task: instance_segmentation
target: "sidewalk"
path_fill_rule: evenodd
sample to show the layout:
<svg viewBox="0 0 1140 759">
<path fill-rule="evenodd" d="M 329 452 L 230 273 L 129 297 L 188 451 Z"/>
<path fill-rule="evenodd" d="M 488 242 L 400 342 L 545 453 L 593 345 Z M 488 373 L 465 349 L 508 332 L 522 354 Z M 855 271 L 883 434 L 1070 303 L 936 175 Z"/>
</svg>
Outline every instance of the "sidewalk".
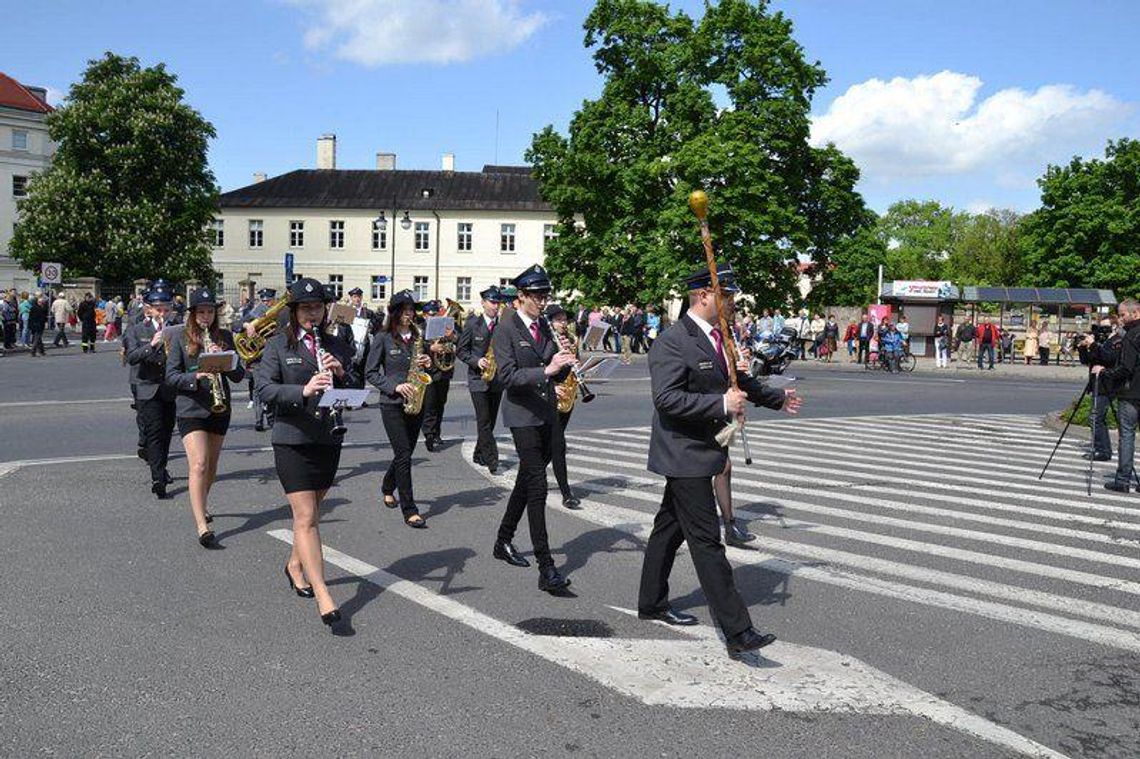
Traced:
<svg viewBox="0 0 1140 759">
<path fill-rule="evenodd" d="M 978 370 L 976 363 L 952 361 L 948 369 L 937 369 L 934 358 L 918 358 L 915 373 L 948 376 L 959 378 L 975 378 L 984 379 L 1011 378 L 1073 382 L 1082 382 L 1087 376 L 1089 368 L 1080 364 L 1070 366 L 1051 363 L 1047 366 L 1041 366 L 1037 364 L 1027 365 L 1022 362 L 1016 363 L 995 364 L 993 370 Z M 875 373 L 847 360 L 845 355 L 829 364 L 809 358 L 804 361 L 794 361 L 790 371 L 794 374 L 799 367 L 837 371 Z"/>
</svg>

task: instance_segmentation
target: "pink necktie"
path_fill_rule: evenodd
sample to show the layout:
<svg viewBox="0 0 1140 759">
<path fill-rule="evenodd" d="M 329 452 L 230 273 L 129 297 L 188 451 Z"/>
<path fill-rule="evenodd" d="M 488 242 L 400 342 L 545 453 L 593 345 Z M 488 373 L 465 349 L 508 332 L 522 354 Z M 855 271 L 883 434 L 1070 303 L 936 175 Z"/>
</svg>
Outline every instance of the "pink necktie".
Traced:
<svg viewBox="0 0 1140 759">
<path fill-rule="evenodd" d="M 718 355 L 721 359 L 727 372 L 729 368 L 726 355 L 723 349 L 723 340 L 721 331 L 717 328 L 713 328 L 710 333 L 713 338 L 714 344 Z"/>
<path fill-rule="evenodd" d="M 530 332 L 532 337 L 536 344 L 540 342 L 540 334 L 538 325 L 537 321 L 531 323 L 530 328 Z"/>
<path fill-rule="evenodd" d="M 315 341 L 312 335 L 307 332 L 304 336 L 305 342 L 307 347 L 314 357 L 316 357 Z"/>
</svg>

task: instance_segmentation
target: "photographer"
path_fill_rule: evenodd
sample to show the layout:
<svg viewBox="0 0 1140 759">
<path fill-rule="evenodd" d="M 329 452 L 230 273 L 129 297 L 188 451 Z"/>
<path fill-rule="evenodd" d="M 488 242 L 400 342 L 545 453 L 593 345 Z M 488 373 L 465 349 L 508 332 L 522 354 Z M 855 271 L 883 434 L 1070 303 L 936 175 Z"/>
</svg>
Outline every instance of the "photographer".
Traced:
<svg viewBox="0 0 1140 759">
<path fill-rule="evenodd" d="M 1140 399 L 1140 378 L 1135 376 L 1140 366 L 1140 301 L 1129 298 L 1118 304 L 1118 313 L 1125 329 L 1120 350 L 1119 359 L 1115 367 L 1108 368 L 1100 364 L 1094 365 L 1091 370 L 1092 374 L 1100 376 L 1101 389 L 1113 395 L 1118 401 L 1117 413 L 1119 428 L 1119 460 L 1114 480 L 1105 484 L 1106 489 L 1123 493 L 1129 492 L 1134 474 L 1133 464 L 1135 437 Z"/>
<path fill-rule="evenodd" d="M 1107 428 L 1106 417 L 1111 400 L 1111 396 L 1102 383 L 1098 393 L 1094 385 L 1094 375 L 1092 370 L 1094 366 L 1101 366 L 1107 369 L 1114 369 L 1118 364 L 1123 336 L 1121 332 L 1117 331 L 1109 319 L 1105 319 L 1098 325 L 1094 325 L 1091 331 L 1078 341 L 1077 346 L 1080 362 L 1090 367 L 1087 391 L 1093 394 L 1093 438 L 1091 450 L 1083 455 L 1096 461 L 1106 461 L 1112 458 L 1111 439 Z"/>
</svg>

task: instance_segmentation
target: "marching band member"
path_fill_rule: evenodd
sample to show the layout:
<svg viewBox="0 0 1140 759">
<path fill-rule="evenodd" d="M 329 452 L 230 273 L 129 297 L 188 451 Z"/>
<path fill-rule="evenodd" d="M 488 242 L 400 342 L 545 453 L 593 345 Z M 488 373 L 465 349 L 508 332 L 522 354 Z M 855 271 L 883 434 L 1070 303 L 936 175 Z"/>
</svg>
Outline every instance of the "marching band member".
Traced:
<svg viewBox="0 0 1140 759">
<path fill-rule="evenodd" d="M 170 445 L 175 424 L 175 391 L 165 383 L 166 350 L 163 340 L 163 332 L 173 299 L 173 293 L 164 286 L 154 286 L 144 297 L 144 321 L 128 326 L 124 333 L 123 342 L 135 392 L 137 417 L 143 436 L 146 459 L 151 471 L 152 491 L 160 500 L 167 497 L 166 487 L 173 481 L 167 469 Z"/>
<path fill-rule="evenodd" d="M 348 292 L 351 305 L 355 313 L 355 318 L 364 320 L 368 322 L 368 327 L 358 340 L 355 334 L 353 344 L 354 352 L 352 361 L 354 369 L 352 373 L 355 379 L 360 383 L 360 388 L 364 386 L 365 365 L 368 347 L 370 342 L 368 338 L 379 326 L 375 323 L 383 318 L 367 307 L 363 305 L 363 289 L 355 287 Z"/>
<path fill-rule="evenodd" d="M 255 379 L 257 368 L 257 361 L 250 361 L 248 382 L 249 396 L 249 402 L 248 406 L 254 408 L 255 418 L 255 430 L 261 432 L 272 426 L 273 420 L 272 414 L 265 403 L 258 398 L 255 389 Z M 265 315 L 276 300 L 276 290 L 272 288 L 261 288 L 256 294 L 259 301 L 249 312 L 242 328 L 252 337 L 254 330 L 252 324 L 255 320 Z"/>
<path fill-rule="evenodd" d="M 499 457 L 494 429 L 502 397 L 502 390 L 493 375 L 489 382 L 483 380 L 483 373 L 488 370 L 491 361 L 487 356 L 493 334 L 498 322 L 501 295 L 497 286 L 491 286 L 481 292 L 483 315 L 477 318 L 469 318 L 465 324 L 456 346 L 456 358 L 467 366 L 467 386 L 471 396 L 477 423 L 477 441 L 473 457 L 474 463 L 488 468 L 492 474 L 497 472 Z"/>
<path fill-rule="evenodd" d="M 229 382 L 240 382 L 245 375 L 245 368 L 239 364 L 232 371 L 215 374 L 198 370 L 200 356 L 205 353 L 232 351 L 234 347 L 232 333 L 219 327 L 217 303 L 209 288 L 199 288 L 191 293 L 185 324 L 170 328 L 165 381 L 176 390 L 176 420 L 188 461 L 190 502 L 200 545 L 208 548 L 214 545 L 215 536 L 208 526 L 212 519 L 208 511 L 208 496 L 216 477 L 218 461 L 231 416 L 231 396 Z"/>
<path fill-rule="evenodd" d="M 411 290 L 403 290 L 391 296 L 385 328 L 373 336 L 366 369 L 367 381 L 379 389 L 382 421 L 394 455 L 382 481 L 382 497 L 384 505 L 390 508 L 400 506 L 406 525 L 420 530 L 428 525 L 418 511 L 413 494 L 411 459 L 422 425 L 422 394 L 424 390 L 411 381 L 409 375 L 424 371 L 431 363 L 430 355 L 422 351 L 422 338 L 414 323 L 415 300 Z M 417 398 L 420 393 L 420 408 L 411 413 L 405 411 L 405 405 Z M 394 496 L 398 490 L 399 500 Z"/>
<path fill-rule="evenodd" d="M 655 410 L 649 451 L 648 470 L 666 476 L 664 495 L 647 546 L 641 577 L 638 607 L 639 617 L 679 625 L 697 624 L 696 617 L 669 608 L 668 580 L 678 547 L 686 541 L 703 591 L 724 634 L 730 657 L 768 645 L 776 639 L 773 634 L 762 634 L 753 629 L 749 612 L 734 585 L 732 571 L 721 542 L 711 478 L 724 471 L 728 452 L 714 439 L 719 430 L 742 412 L 746 401 L 795 414 L 801 404 L 793 391 L 770 388 L 745 373 L 737 372 L 740 391 L 730 390 L 729 369 L 718 318 L 716 294 L 712 289 L 710 272 L 705 268 L 686 279 L 690 305 L 687 314 L 657 339 L 648 356 Z M 729 265 L 718 267 L 719 288 L 728 310 L 737 288 Z"/>
<path fill-rule="evenodd" d="M 325 584 L 319 526 L 320 507 L 335 478 L 340 459 L 342 438 L 332 434 L 332 415 L 319 411 L 320 396 L 325 389 L 355 385 L 351 365 L 352 349 L 337 336 L 326 334 L 326 296 L 319 282 L 304 277 L 291 284 L 288 327 L 268 340 L 257 371 L 257 395 L 273 408 L 276 420 L 271 434 L 276 470 L 292 511 L 294 542 L 285 570 L 289 585 L 300 597 L 315 598 L 322 621 L 330 626 L 340 620 L 340 613 Z"/>
<path fill-rule="evenodd" d="M 518 308 L 495 329 L 492 340 L 499 384 L 506 390 L 502 410 L 504 424 L 510 428 L 519 458 L 517 477 L 493 549 L 493 556 L 514 566 L 527 567 L 529 563 L 511 543 L 524 510 L 527 514 L 534 554 L 539 568 L 538 588 L 543 591 L 557 592 L 569 586 L 570 580 L 557 571 L 550 551 L 545 516 L 547 491 L 546 468 L 552 457 L 552 447 L 558 423 L 555 385 L 566 377 L 575 359 L 572 353 L 561 348 L 541 314 L 553 288 L 544 268 L 536 264 L 515 278 Z"/>
<path fill-rule="evenodd" d="M 558 411 L 558 424 L 552 446 L 552 468 L 561 493 L 564 507 L 573 510 L 581 509 L 580 501 L 574 494 L 569 485 L 567 473 L 565 432 L 573 410 L 565 412 Z M 576 358 L 578 354 L 578 346 L 568 329 L 569 315 L 561 305 L 552 304 L 545 309 L 545 316 L 553 329 L 556 338 L 566 346 Z M 571 389 L 560 383 L 556 388 L 558 399 L 562 400 Z"/>
<path fill-rule="evenodd" d="M 423 417 L 423 432 L 426 448 L 430 453 L 438 449 L 441 443 L 441 424 L 454 371 L 454 363 L 448 368 L 441 367 L 440 362 L 441 358 L 450 353 L 453 360 L 456 355 L 454 348 L 456 337 L 454 328 L 450 328 L 441 338 L 432 342 L 428 349 L 432 360 L 427 372 L 433 378 L 425 393 Z M 423 307 L 424 316 L 443 315 L 445 308 L 437 301 L 431 301 Z"/>
</svg>

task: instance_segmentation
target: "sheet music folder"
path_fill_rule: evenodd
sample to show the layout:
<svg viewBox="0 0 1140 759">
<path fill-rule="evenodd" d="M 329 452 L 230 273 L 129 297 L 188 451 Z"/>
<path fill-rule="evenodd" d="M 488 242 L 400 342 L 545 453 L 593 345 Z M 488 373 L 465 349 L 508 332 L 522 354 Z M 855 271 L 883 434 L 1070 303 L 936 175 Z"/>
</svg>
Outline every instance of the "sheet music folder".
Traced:
<svg viewBox="0 0 1140 759">
<path fill-rule="evenodd" d="M 366 401 L 370 391 L 369 389 L 352 389 L 342 388 L 340 389 L 330 389 L 323 392 L 319 402 L 319 407 L 331 407 L 339 405 L 343 408 L 358 408 Z"/>
</svg>

